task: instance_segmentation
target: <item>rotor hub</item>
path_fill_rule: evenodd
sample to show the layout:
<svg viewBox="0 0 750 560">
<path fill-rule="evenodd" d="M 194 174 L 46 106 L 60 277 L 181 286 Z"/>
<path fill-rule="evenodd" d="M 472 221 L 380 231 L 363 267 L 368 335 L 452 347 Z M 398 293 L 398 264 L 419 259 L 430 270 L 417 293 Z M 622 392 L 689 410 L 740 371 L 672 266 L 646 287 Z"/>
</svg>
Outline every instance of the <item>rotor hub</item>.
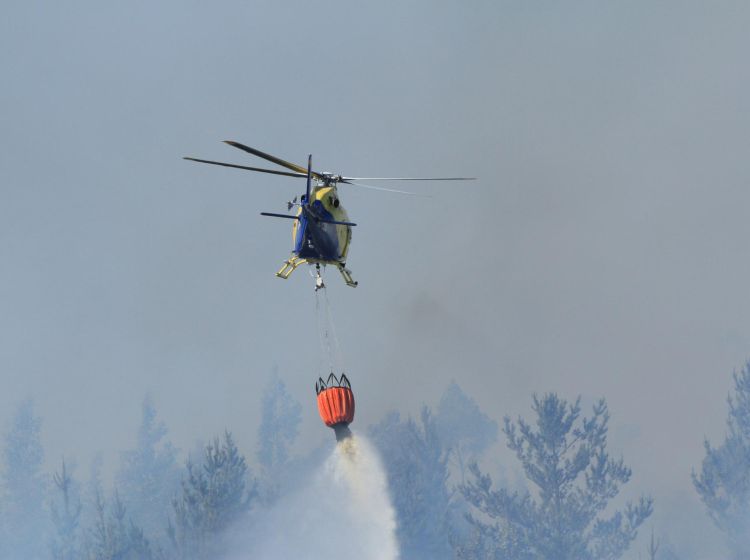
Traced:
<svg viewBox="0 0 750 560">
<path fill-rule="evenodd" d="M 328 172 L 323 172 L 319 174 L 322 179 L 318 182 L 322 185 L 327 186 L 334 186 L 344 178 L 340 175 L 335 174 Z"/>
</svg>

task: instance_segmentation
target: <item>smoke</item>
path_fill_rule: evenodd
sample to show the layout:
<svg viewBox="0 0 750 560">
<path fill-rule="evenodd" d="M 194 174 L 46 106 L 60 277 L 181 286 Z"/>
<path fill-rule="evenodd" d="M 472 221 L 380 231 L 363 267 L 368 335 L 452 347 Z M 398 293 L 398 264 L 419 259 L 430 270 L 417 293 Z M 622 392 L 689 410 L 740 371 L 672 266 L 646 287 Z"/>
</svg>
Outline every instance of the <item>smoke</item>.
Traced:
<svg viewBox="0 0 750 560">
<path fill-rule="evenodd" d="M 396 560 L 399 556 L 396 534 L 396 516 L 389 497 L 385 472 L 373 447 L 361 435 L 346 438 L 337 444 L 333 452 L 298 491 L 285 497 L 259 519 L 255 519 L 250 533 L 234 539 L 233 552 L 224 560 L 298 558 L 329 560 L 357 558 L 363 560 Z"/>
</svg>

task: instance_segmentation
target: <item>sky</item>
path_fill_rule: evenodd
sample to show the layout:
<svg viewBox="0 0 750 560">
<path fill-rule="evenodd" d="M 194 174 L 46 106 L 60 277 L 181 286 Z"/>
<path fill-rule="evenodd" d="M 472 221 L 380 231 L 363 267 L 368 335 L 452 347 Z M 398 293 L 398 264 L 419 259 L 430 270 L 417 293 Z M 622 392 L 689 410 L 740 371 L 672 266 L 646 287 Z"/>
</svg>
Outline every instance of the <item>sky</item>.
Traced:
<svg viewBox="0 0 750 560">
<path fill-rule="evenodd" d="M 680 535 L 685 549 L 698 549 L 717 536 L 688 534 L 692 523 L 710 528 L 690 482 L 690 470 L 699 468 L 706 437 L 717 444 L 723 436 L 732 373 L 750 358 L 749 162 L 750 120 L 750 6 L 742 1 L 526 2 L 521 1 L 307 2 L 26 2 L 8 0 L 0 24 L 0 382 L 0 425 L 8 422 L 17 403 L 31 396 L 43 421 L 43 440 L 51 470 L 64 455 L 76 459 L 82 475 L 97 452 L 112 471 L 122 450 L 133 446 L 143 397 L 150 394 L 176 445 L 185 451 L 229 427 L 249 455 L 254 449 L 262 387 L 275 368 L 303 407 L 302 441 L 311 447 L 330 435 L 321 430 L 312 394 L 319 360 L 312 280 L 300 269 L 286 282 L 273 277 L 292 247 L 288 224 L 258 216 L 261 211 L 279 212 L 304 186 L 293 180 L 185 162 L 183 155 L 256 166 L 263 163 L 221 143 L 229 138 L 299 163 L 311 152 L 315 168 L 355 176 L 471 175 L 476 182 L 410 185 L 430 198 L 340 189 L 355 228 L 348 265 L 361 285 L 353 291 L 328 270 L 328 290 L 346 366 L 358 398 L 356 426 L 363 430 L 393 408 L 409 414 L 435 402 L 453 379 L 493 418 L 529 416 L 532 392 L 554 391 L 587 404 L 606 397 L 612 415 L 610 445 L 635 471 L 629 492 L 655 495 L 657 530 Z M 507 464 L 501 443 L 492 464 Z"/>
</svg>

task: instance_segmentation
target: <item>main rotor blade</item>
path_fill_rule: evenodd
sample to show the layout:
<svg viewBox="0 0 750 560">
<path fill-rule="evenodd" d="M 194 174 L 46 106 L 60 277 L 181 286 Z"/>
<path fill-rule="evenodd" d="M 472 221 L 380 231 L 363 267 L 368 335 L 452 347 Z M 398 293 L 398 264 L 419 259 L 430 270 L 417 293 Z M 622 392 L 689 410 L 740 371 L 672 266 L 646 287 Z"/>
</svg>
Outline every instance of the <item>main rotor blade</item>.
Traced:
<svg viewBox="0 0 750 560">
<path fill-rule="evenodd" d="M 307 169 L 301 166 L 297 165 L 250 147 L 234 141 L 223 141 L 229 145 L 261 158 L 265 159 L 283 167 L 285 167 L 300 174 L 307 175 Z M 321 177 L 318 173 L 312 172 L 312 176 L 319 180 Z"/>
<path fill-rule="evenodd" d="M 342 177 L 341 181 L 345 182 L 362 180 L 369 181 L 457 181 L 476 180 L 476 177 L 402 177 Z"/>
<path fill-rule="evenodd" d="M 352 181 L 347 179 L 341 181 L 342 183 L 368 189 L 381 191 L 420 197 L 425 197 L 429 198 L 429 195 L 407 191 L 386 188 L 358 183 Z"/>
<path fill-rule="evenodd" d="M 182 159 L 214 165 L 235 168 L 278 175 L 294 177 L 306 177 L 303 174 L 283 171 L 273 170 L 239 165 L 220 162 L 189 157 L 185 157 Z"/>
<path fill-rule="evenodd" d="M 311 153 L 308 158 L 308 164 L 306 172 L 306 195 L 303 204 L 306 205 L 310 203 L 311 181 L 312 174 L 311 165 Z"/>
<path fill-rule="evenodd" d="M 321 219 L 317 219 L 317 222 L 324 223 L 339 225 L 352 226 L 356 226 L 357 224 L 356 223 L 340 221 L 330 220 L 323 218 L 319 218 Z"/>
<path fill-rule="evenodd" d="M 294 215 L 281 214 L 277 213 L 261 212 L 260 215 L 265 216 L 272 217 L 285 218 L 290 219 L 299 220 L 299 217 Z"/>
</svg>

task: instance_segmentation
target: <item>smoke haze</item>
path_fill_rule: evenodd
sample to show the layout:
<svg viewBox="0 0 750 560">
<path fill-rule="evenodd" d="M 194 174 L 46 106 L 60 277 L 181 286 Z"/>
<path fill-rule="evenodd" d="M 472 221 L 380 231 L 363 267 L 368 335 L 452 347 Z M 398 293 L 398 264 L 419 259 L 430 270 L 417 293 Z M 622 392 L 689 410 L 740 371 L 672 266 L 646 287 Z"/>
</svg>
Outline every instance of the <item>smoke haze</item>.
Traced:
<svg viewBox="0 0 750 560">
<path fill-rule="evenodd" d="M 280 211 L 304 186 L 291 180 L 185 162 L 184 155 L 250 165 L 259 163 L 219 142 L 230 138 L 298 163 L 311 153 L 316 168 L 354 176 L 477 175 L 471 184 L 423 186 L 430 199 L 348 190 L 340 194 L 355 227 L 348 265 L 360 285 L 352 291 L 330 272 L 326 280 L 348 371 L 358 398 L 358 427 L 376 424 L 391 408 L 415 415 L 424 404 L 433 406 L 453 378 L 495 421 L 528 413 L 531 392 L 557 391 L 566 398 L 607 399 L 612 413 L 610 443 L 633 468 L 632 492 L 650 492 L 655 498 L 654 526 L 684 559 L 726 556 L 722 539 L 707 517 L 689 477 L 704 457 L 703 439 L 723 439 L 731 375 L 750 355 L 749 170 L 747 148 L 750 144 L 750 4 L 743 0 L 636 2 L 488 0 L 390 3 L 290 2 L 63 2 L 4 1 L 0 30 L 0 396 L 0 424 L 8 430 L 14 408 L 30 396 L 35 403 L 48 473 L 69 457 L 84 480 L 93 458 L 101 456 L 104 485 L 113 483 L 122 451 L 134 447 L 142 397 L 150 393 L 182 460 L 195 445 L 229 429 L 247 456 L 255 449 L 262 402 L 257 388 L 275 366 L 302 409 L 298 451 L 305 453 L 324 440 L 312 392 L 317 345 L 311 280 L 302 269 L 286 282 L 273 277 L 292 244 L 287 225 L 258 217 L 260 211 Z M 498 470 L 512 464 L 501 441 L 484 460 Z"/>
</svg>

